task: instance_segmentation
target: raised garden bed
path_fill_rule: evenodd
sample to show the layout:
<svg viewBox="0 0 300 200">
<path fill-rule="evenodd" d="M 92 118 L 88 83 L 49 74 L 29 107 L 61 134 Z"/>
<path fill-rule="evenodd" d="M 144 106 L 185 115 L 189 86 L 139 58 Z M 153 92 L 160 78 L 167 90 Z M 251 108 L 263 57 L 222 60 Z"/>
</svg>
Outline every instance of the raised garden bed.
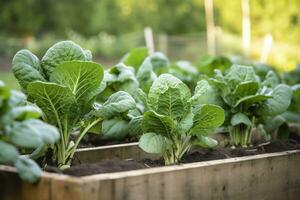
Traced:
<svg viewBox="0 0 300 200">
<path fill-rule="evenodd" d="M 299 171 L 300 159 L 300 150 L 241 157 L 194 163 L 124 172 L 111 173 L 88 176 L 78 178 L 62 175 L 44 173 L 40 181 L 34 185 L 21 182 L 13 167 L 0 166 L 0 185 L 1 191 L 0 199 L 6 200 L 17 199 L 31 200 L 40 199 L 51 200 L 70 199 L 74 200 L 113 199 L 224 199 L 298 199 L 300 192 L 300 175 Z"/>
</svg>

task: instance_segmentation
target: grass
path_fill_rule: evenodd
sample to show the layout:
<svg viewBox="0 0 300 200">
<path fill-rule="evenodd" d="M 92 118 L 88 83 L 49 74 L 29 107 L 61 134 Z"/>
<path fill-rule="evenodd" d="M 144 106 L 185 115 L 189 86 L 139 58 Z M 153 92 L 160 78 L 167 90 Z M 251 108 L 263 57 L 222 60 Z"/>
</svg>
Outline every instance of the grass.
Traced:
<svg viewBox="0 0 300 200">
<path fill-rule="evenodd" d="M 1 80 L 11 89 L 21 90 L 20 89 L 20 87 L 17 81 L 12 73 L 7 71 L 0 71 L 0 80 Z"/>
</svg>

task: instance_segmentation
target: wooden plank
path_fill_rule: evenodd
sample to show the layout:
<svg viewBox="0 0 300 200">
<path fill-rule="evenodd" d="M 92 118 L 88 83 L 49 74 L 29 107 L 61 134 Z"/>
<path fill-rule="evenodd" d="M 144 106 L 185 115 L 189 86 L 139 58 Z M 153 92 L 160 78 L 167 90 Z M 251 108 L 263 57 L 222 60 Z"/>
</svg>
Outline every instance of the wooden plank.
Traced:
<svg viewBox="0 0 300 200">
<path fill-rule="evenodd" d="M 176 200 L 189 199 L 240 199 L 263 199 L 267 200 L 294 199 L 298 199 L 300 192 L 300 174 L 297 169 L 300 165 L 300 151 L 291 151 L 283 153 L 275 153 L 220 160 L 189 164 L 132 171 L 98 175 L 82 178 L 86 180 L 97 180 L 100 182 L 98 191 L 99 199 L 127 200 L 134 199 L 144 200 L 149 199 L 172 199 Z M 114 195 L 107 196 L 104 192 L 109 189 Z"/>
<path fill-rule="evenodd" d="M 158 156 L 153 154 L 149 154 L 145 152 L 138 147 L 138 143 L 129 143 L 125 144 L 122 144 L 106 146 L 87 148 L 78 149 L 75 154 L 73 164 L 86 163 L 91 163 L 98 162 L 105 159 L 111 159 L 115 158 L 122 159 L 143 159 L 148 158 L 153 159 L 158 158 Z"/>
</svg>

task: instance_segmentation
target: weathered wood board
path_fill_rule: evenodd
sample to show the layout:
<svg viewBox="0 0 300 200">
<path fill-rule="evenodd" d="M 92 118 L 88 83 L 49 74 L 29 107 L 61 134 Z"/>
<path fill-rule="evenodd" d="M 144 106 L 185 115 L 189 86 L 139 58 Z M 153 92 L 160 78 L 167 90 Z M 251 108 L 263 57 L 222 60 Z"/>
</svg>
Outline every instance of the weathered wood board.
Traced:
<svg viewBox="0 0 300 200">
<path fill-rule="evenodd" d="M 299 171 L 300 161 L 300 150 L 291 151 L 250 156 L 187 164 L 138 170 L 125 172 L 109 173 L 76 178 L 63 175 L 44 173 L 40 181 L 35 185 L 22 183 L 12 167 L 0 166 L 0 200 L 7 200 L 84 200 L 172 200 L 194 199 L 239 200 L 257 199 L 272 200 L 297 200 L 300 196 L 300 175 Z"/>
</svg>

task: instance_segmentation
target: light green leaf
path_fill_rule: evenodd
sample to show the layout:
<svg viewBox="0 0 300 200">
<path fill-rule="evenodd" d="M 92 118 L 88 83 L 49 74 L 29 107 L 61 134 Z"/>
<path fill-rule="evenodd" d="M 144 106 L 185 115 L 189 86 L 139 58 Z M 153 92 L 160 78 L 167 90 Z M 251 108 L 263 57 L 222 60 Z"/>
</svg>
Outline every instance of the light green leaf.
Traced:
<svg viewBox="0 0 300 200">
<path fill-rule="evenodd" d="M 85 57 L 85 61 L 92 61 L 93 58 L 92 53 L 90 50 L 84 50 Z"/>
<path fill-rule="evenodd" d="M 32 160 L 23 157 L 19 157 L 16 161 L 15 163 L 15 167 L 16 167 L 19 174 L 22 180 L 32 183 L 36 182 L 40 176 L 41 176 L 42 172 L 38 165 Z"/>
<path fill-rule="evenodd" d="M 93 115 L 107 119 L 109 119 L 115 116 L 115 115 L 123 113 L 135 108 L 136 106 L 135 100 L 131 97 L 131 95 L 126 92 L 122 91 L 118 91 L 120 92 L 115 93 L 109 97 L 107 101 L 93 113 L 95 114 Z"/>
<path fill-rule="evenodd" d="M 6 143 L 2 141 L 0 141 L 0 164 L 10 164 L 12 163 L 18 158 L 19 154 L 17 150 L 13 145 Z"/>
<path fill-rule="evenodd" d="M 42 112 L 39 107 L 38 107 L 34 105 L 24 105 L 26 106 L 21 106 L 13 107 L 11 111 L 10 111 L 12 115 L 13 119 L 19 120 L 20 121 L 28 119 L 38 118 L 42 116 Z"/>
<path fill-rule="evenodd" d="M 108 139 L 117 140 L 121 140 L 125 138 L 129 131 L 129 129 L 128 122 L 125 121 L 121 119 L 111 119 L 107 120 L 104 120 L 102 123 L 102 130 L 103 138 Z"/>
<path fill-rule="evenodd" d="M 154 73 L 152 64 L 151 64 L 150 60 L 145 60 L 141 66 L 138 70 L 136 76 L 140 84 L 140 88 L 145 92 L 148 93 L 150 88 L 154 81 L 155 80 L 157 79 L 157 75 Z"/>
<path fill-rule="evenodd" d="M 12 64 L 12 70 L 15 76 L 22 88 L 26 89 L 28 84 L 31 82 L 36 81 L 45 81 L 45 80 L 42 74 L 42 68 L 41 70 L 39 59 L 33 54 L 29 51 L 27 50 L 19 50 L 21 51 L 17 52 L 13 59 Z"/>
<path fill-rule="evenodd" d="M 196 135 L 203 135 L 203 136 L 207 135 L 211 133 L 218 127 L 222 125 L 225 119 L 225 115 L 224 110 L 220 107 L 215 105 L 205 104 L 207 105 L 203 105 L 197 113 L 195 113 L 194 120 L 194 124 L 191 130 L 191 134 Z"/>
<path fill-rule="evenodd" d="M 159 95 L 157 109 L 155 110 L 154 111 L 159 114 L 168 116 L 175 120 L 181 119 L 187 111 L 186 107 L 191 107 L 189 106 L 185 106 L 188 105 L 188 102 L 184 102 L 181 98 L 181 94 L 179 88 L 172 88 L 170 87 L 164 92 L 160 94 Z"/>
<path fill-rule="evenodd" d="M 281 126 L 286 123 L 287 123 L 286 119 L 282 116 L 280 115 L 278 115 L 274 117 L 270 117 L 266 122 L 264 127 L 267 133 L 269 134 L 273 134 L 274 132 L 275 131 Z"/>
<path fill-rule="evenodd" d="M 270 72 L 269 70 L 265 78 L 265 79 L 262 84 L 262 85 L 267 87 L 272 88 L 276 87 L 280 82 L 278 77 L 277 76 L 274 71 L 271 70 Z"/>
<path fill-rule="evenodd" d="M 251 126 L 252 124 L 251 120 L 246 115 L 242 113 L 238 113 L 234 115 L 233 115 L 231 119 L 231 125 L 234 126 L 241 124 L 243 124 L 247 126 Z"/>
<path fill-rule="evenodd" d="M 15 144 L 21 147 L 28 148 L 37 148 L 42 145 L 45 144 L 54 144 L 59 138 L 59 133 L 57 129 L 53 126 L 47 124 L 39 120 L 33 119 L 29 119 L 31 120 L 27 120 L 20 122 L 14 122 L 11 129 L 8 134 L 9 139 Z"/>
<path fill-rule="evenodd" d="M 191 95 L 189 88 L 180 80 L 177 78 L 169 74 L 162 74 L 155 80 L 150 89 L 148 95 L 148 101 L 149 105 L 152 109 L 157 110 L 158 107 L 160 94 L 162 94 L 166 92 L 169 88 L 178 88 L 180 92 L 180 98 L 183 102 L 187 102 L 190 99 Z"/>
<path fill-rule="evenodd" d="M 150 153 L 163 154 L 166 150 L 170 148 L 171 142 L 169 139 L 161 135 L 156 134 L 152 132 L 148 132 L 150 133 L 143 134 L 140 139 L 139 142 L 139 147 L 145 151 L 145 152 Z"/>
<path fill-rule="evenodd" d="M 191 111 L 187 113 L 186 114 L 182 119 L 177 125 L 178 132 L 181 134 L 185 134 L 191 127 L 192 129 L 193 123 L 194 114 Z"/>
<path fill-rule="evenodd" d="M 41 82 L 37 81 L 39 82 L 34 82 L 29 84 L 28 87 L 28 93 L 29 95 L 34 101 L 42 110 L 44 113 L 46 117 L 48 122 L 55 125 L 58 125 L 58 122 L 64 121 L 62 120 L 69 112 L 70 107 L 75 103 L 75 98 L 71 91 L 66 87 L 65 86 L 61 86 L 55 83 L 49 83 Z"/>
<path fill-rule="evenodd" d="M 259 114 L 266 115 L 277 115 L 282 113 L 286 111 L 290 104 L 292 96 L 292 91 L 290 87 L 286 85 L 282 84 L 279 85 L 274 88 L 274 89 L 271 94 L 272 98 L 268 99 L 262 106 L 258 111 Z"/>
<path fill-rule="evenodd" d="M 197 85 L 195 88 L 194 94 L 191 98 L 191 101 L 195 103 L 193 104 L 211 104 L 220 105 L 221 103 L 221 101 L 219 95 L 210 85 L 207 80 L 202 80 L 198 82 L 197 81 Z"/>
<path fill-rule="evenodd" d="M 49 48 L 45 54 L 42 59 L 41 64 L 46 76 L 49 77 L 56 67 L 63 62 L 68 61 L 80 60 L 81 61 L 90 60 L 89 56 L 88 55 L 86 59 L 86 52 L 78 45 L 71 41 L 62 41 L 55 44 L 51 47 Z"/>
<path fill-rule="evenodd" d="M 144 116 L 142 122 L 142 128 L 144 133 L 149 132 L 154 132 L 157 134 L 163 135 L 167 136 L 171 134 L 172 131 L 175 127 L 176 126 L 172 119 L 168 116 L 160 115 L 152 111 L 148 111 L 144 113 Z"/>
<path fill-rule="evenodd" d="M 193 144 L 195 145 L 206 148 L 213 148 L 217 146 L 218 145 L 218 141 L 215 140 L 215 139 L 208 137 L 200 135 L 198 135 L 197 138 L 198 140 Z"/>
<path fill-rule="evenodd" d="M 133 68 L 138 69 L 143 62 L 146 57 L 148 54 L 148 49 L 145 47 L 138 47 L 140 48 L 135 48 L 131 50 L 122 58 L 121 62 L 129 66 L 135 67 Z"/>
<path fill-rule="evenodd" d="M 224 77 L 229 81 L 230 87 L 234 87 L 240 83 L 245 82 L 258 82 L 257 77 L 254 70 L 252 66 L 236 65 L 235 63 L 230 69 L 229 73 Z"/>
<path fill-rule="evenodd" d="M 101 83 L 103 76 L 103 70 L 102 66 L 98 64 L 93 62 L 81 61 L 72 61 L 66 62 L 58 65 L 51 75 L 50 79 L 51 81 L 67 87 L 72 92 L 76 99 L 77 104 L 84 110 L 86 108 L 90 106 L 89 101 L 94 98 L 98 95 L 98 89 Z"/>
</svg>

